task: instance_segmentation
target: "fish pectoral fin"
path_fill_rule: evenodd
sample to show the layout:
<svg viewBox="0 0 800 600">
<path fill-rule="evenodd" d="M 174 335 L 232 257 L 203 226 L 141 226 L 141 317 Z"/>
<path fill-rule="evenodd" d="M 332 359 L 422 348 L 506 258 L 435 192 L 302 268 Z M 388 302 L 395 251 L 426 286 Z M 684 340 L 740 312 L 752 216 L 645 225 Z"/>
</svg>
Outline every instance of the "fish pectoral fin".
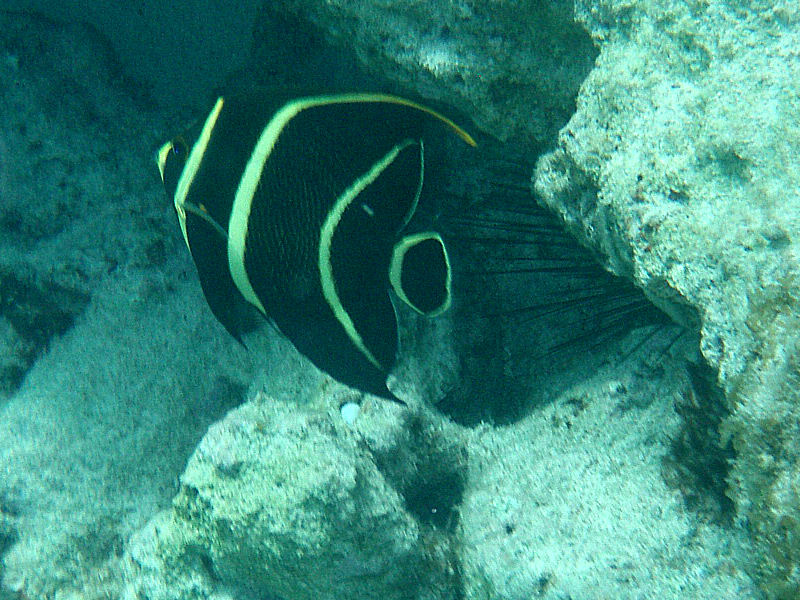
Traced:
<svg viewBox="0 0 800 600">
<path fill-rule="evenodd" d="M 438 232 L 428 231 L 403 237 L 394 245 L 389 270 L 389 279 L 393 289 L 399 298 L 418 312 L 429 317 L 438 316 L 447 310 L 451 303 L 451 269 L 449 259 L 444 242 Z"/>
<path fill-rule="evenodd" d="M 195 205 L 185 201 L 181 206 L 185 212 L 193 214 L 208 223 L 223 239 L 228 240 L 228 233 L 221 225 L 214 220 L 204 205 Z"/>
</svg>

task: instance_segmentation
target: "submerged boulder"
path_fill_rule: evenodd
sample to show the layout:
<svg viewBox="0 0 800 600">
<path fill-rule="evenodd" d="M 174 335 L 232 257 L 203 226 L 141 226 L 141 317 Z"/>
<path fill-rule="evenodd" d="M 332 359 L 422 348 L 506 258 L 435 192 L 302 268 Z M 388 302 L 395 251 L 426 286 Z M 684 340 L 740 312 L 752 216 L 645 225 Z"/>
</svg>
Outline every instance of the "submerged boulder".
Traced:
<svg viewBox="0 0 800 600">
<path fill-rule="evenodd" d="M 800 290 L 800 135 L 797 122 L 800 70 L 796 49 L 800 44 L 800 8 L 793 2 L 700 3 L 642 2 L 577 2 L 576 14 L 601 49 L 597 62 L 578 95 L 577 111 L 560 134 L 554 151 L 540 159 L 534 177 L 535 192 L 563 219 L 573 234 L 595 249 L 609 269 L 632 280 L 677 320 L 701 333 L 701 354 L 714 371 L 728 415 L 723 425 L 725 436 L 710 430 L 720 446 L 731 443 L 736 451 L 727 492 L 736 505 L 738 521 L 750 523 L 756 559 L 744 565 L 772 598 L 796 597 L 800 591 L 797 542 L 800 531 L 797 432 L 800 421 L 800 395 L 795 358 Z"/>
<path fill-rule="evenodd" d="M 383 457 L 382 443 L 355 429 L 336 411 L 297 407 L 259 394 L 211 428 L 189 461 L 171 511 L 162 514 L 134 539 L 127 559 L 129 599 L 145 593 L 150 598 L 209 598 L 233 589 L 249 596 L 315 600 L 343 598 L 406 599 L 455 599 L 459 588 L 455 558 L 448 539 L 414 513 L 414 503 L 399 474 L 392 470 L 389 457 L 396 449 Z M 384 441 L 401 432 L 395 415 L 400 409 L 370 403 L 361 410 L 357 422 L 379 421 L 376 435 Z"/>
</svg>

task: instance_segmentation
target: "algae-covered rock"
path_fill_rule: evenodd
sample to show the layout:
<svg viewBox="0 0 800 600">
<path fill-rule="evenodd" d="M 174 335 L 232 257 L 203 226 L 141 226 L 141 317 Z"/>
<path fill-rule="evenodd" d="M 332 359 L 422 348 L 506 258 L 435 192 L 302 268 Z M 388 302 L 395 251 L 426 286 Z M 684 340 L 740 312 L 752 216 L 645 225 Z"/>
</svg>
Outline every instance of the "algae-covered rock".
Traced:
<svg viewBox="0 0 800 600">
<path fill-rule="evenodd" d="M 738 504 L 741 518 L 747 519 L 753 540 L 759 551 L 750 567 L 769 598 L 791 599 L 800 595 L 800 303 L 798 293 L 787 303 L 769 303 L 762 321 L 755 317 L 749 322 L 764 342 L 760 347 L 759 357 L 753 360 L 732 394 L 737 410 L 725 423 L 724 434 L 732 440 L 737 453 L 730 478 L 731 494 Z"/>
<path fill-rule="evenodd" d="M 725 423 L 737 453 L 729 491 L 742 521 L 751 523 L 756 559 L 746 565 L 772 598 L 798 596 L 797 428 L 799 424 L 796 368 L 791 358 L 795 343 L 800 254 L 800 128 L 796 116 L 800 107 L 800 26 L 800 8 L 795 2 L 606 2 L 577 2 L 576 14 L 601 49 L 596 65 L 581 89 L 576 113 L 560 134 L 555 151 L 539 160 L 534 178 L 535 190 L 577 236 L 594 249 L 611 270 L 634 280 L 651 298 L 682 323 L 701 331 L 701 353 L 716 372 L 730 415 Z"/>
<path fill-rule="evenodd" d="M 238 589 L 248 597 L 307 599 L 361 598 L 390 599 L 444 599 L 457 597 L 456 566 L 448 540 L 412 513 L 413 506 L 381 471 L 366 439 L 334 410 L 299 409 L 259 394 L 212 427 L 195 452 L 181 478 L 181 489 L 170 512 L 163 514 L 132 544 L 128 562 L 128 597 L 144 594 L 151 598 L 209 598 L 225 589 Z M 390 417 L 377 437 L 391 437 Z M 379 407 L 363 407 L 360 420 Z M 371 439 L 380 454 L 383 444 Z"/>
<path fill-rule="evenodd" d="M 800 225 L 800 130 L 791 115 L 797 108 L 799 66 L 789 49 L 798 45 L 798 32 L 771 11 L 736 11 L 719 2 L 702 10 L 685 3 L 667 6 L 642 2 L 615 9 L 613 2 L 591 11 L 589 2 L 582 12 L 585 24 L 600 42 L 601 54 L 578 99 L 578 110 L 560 136 L 557 150 L 540 161 L 535 177 L 536 189 L 546 203 L 564 217 L 571 230 L 596 249 L 613 272 L 634 278 L 656 301 L 689 325 L 695 312 L 703 332 L 702 349 L 706 359 L 719 369 L 723 385 L 742 370 L 757 342 L 745 324 L 750 298 L 757 298 L 764 287 L 780 280 L 796 263 L 796 233 Z"/>
</svg>

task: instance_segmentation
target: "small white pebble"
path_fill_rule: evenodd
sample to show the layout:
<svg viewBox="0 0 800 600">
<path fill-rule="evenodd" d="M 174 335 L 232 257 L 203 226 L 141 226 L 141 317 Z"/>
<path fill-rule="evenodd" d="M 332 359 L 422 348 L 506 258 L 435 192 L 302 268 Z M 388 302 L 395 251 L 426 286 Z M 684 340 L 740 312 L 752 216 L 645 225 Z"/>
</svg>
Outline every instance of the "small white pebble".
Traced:
<svg viewBox="0 0 800 600">
<path fill-rule="evenodd" d="M 360 406 L 356 403 L 352 402 L 347 402 L 341 406 L 340 410 L 343 420 L 349 425 L 353 425 L 355 421 L 358 416 L 360 410 Z"/>
</svg>

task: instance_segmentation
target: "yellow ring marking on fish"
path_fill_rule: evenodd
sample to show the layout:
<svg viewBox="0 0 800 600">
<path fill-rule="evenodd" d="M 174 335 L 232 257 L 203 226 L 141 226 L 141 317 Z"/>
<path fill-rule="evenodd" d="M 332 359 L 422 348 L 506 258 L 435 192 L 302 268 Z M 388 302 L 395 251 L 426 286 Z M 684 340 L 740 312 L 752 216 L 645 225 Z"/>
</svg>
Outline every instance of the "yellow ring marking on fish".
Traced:
<svg viewBox="0 0 800 600">
<path fill-rule="evenodd" d="M 440 235 L 432 230 L 404 237 L 394 247 L 390 264 L 389 275 L 390 283 L 399 298 L 417 312 L 431 318 L 441 315 L 449 309 L 452 301 L 452 274 L 447 249 Z M 402 266 L 405 255 L 408 250 L 419 242 L 429 239 L 435 239 L 441 244 L 447 271 L 445 282 L 446 298 L 442 305 L 427 313 L 420 310 L 410 301 L 402 287 Z"/>
</svg>

